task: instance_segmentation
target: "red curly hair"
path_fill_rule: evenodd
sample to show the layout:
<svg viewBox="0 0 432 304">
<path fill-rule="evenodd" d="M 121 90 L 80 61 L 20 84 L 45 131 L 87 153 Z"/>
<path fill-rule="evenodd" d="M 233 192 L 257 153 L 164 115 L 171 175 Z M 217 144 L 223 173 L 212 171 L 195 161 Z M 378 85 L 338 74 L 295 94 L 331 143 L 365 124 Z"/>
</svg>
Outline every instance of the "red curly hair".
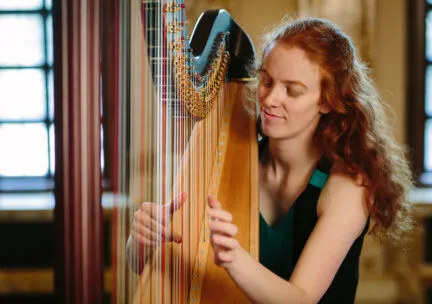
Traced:
<svg viewBox="0 0 432 304">
<path fill-rule="evenodd" d="M 275 43 L 302 49 L 310 61 L 318 65 L 321 71 L 321 103 L 331 108 L 330 113 L 322 115 L 315 134 L 315 144 L 331 162 L 342 164 L 353 178 L 362 177 L 363 185 L 368 189 L 366 198 L 371 217 L 375 221 L 371 232 L 381 239 L 386 239 L 396 243 L 406 231 L 412 230 L 413 224 L 411 208 L 406 196 L 412 185 L 412 174 L 406 159 L 404 149 L 395 142 L 390 133 L 390 128 L 387 122 L 383 103 L 368 74 L 368 68 L 362 63 L 350 38 L 330 21 L 316 18 L 307 18 L 292 20 L 284 20 L 282 24 L 271 31 L 265 36 L 261 59 Z M 256 63 L 254 70 L 258 71 L 262 65 L 262 60 Z"/>
</svg>

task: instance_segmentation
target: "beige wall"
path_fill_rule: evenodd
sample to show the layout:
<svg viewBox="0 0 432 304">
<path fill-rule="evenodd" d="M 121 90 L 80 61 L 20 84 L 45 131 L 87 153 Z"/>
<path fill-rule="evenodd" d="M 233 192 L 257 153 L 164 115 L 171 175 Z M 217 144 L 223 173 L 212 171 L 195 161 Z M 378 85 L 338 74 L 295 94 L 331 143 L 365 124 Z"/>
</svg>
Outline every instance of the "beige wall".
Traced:
<svg viewBox="0 0 432 304">
<path fill-rule="evenodd" d="M 375 40 L 375 76 L 377 85 L 383 97 L 393 109 L 395 121 L 394 122 L 396 139 L 401 143 L 405 143 L 405 122 L 406 62 L 406 0 L 377 0 L 377 24 Z"/>
<path fill-rule="evenodd" d="M 284 15 L 289 14 L 296 14 L 297 10 L 297 0 L 275 0 L 253 1 L 243 0 L 239 1 L 238 12 L 233 12 L 233 16 L 237 19 L 239 23 L 247 32 L 250 36 L 256 47 L 258 50 L 261 37 L 263 33 L 266 29 L 279 23 Z"/>
</svg>

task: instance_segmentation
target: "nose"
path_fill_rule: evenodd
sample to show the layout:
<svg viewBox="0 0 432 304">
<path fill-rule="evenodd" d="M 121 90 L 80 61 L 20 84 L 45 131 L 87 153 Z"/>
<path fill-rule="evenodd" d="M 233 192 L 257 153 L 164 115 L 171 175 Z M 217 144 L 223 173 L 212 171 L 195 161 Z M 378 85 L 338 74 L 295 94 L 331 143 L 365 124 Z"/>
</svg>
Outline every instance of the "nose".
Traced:
<svg viewBox="0 0 432 304">
<path fill-rule="evenodd" d="M 275 85 L 269 88 L 264 88 L 261 94 L 260 102 L 263 106 L 270 107 L 274 107 L 278 106 L 282 102 L 284 95 L 284 90 L 285 89 Z"/>
</svg>

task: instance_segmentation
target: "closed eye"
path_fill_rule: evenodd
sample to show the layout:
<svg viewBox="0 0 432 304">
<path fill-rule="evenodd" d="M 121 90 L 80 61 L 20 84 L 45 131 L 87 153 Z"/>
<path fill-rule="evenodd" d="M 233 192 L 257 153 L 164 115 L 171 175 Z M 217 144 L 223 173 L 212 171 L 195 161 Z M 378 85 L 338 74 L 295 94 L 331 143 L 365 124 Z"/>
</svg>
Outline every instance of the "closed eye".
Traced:
<svg viewBox="0 0 432 304">
<path fill-rule="evenodd" d="M 287 86 L 287 90 L 286 91 L 288 96 L 295 98 L 301 96 L 303 93 L 295 89 L 290 86 Z"/>
<path fill-rule="evenodd" d="M 264 86 L 267 87 L 271 87 L 273 84 L 273 82 L 271 78 L 268 74 L 263 71 L 260 71 L 259 78 L 259 83 Z"/>
<path fill-rule="evenodd" d="M 263 80 L 265 81 L 260 81 L 260 83 L 264 86 L 268 88 L 271 88 L 273 84 L 273 82 L 269 80 Z"/>
</svg>

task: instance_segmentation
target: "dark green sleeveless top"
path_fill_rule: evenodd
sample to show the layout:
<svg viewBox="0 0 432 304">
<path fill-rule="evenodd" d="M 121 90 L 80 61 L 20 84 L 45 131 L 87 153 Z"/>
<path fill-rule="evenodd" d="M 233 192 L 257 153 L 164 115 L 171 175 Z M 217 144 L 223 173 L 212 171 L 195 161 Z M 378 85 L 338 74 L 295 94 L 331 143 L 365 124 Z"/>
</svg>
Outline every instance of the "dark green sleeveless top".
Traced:
<svg viewBox="0 0 432 304">
<path fill-rule="evenodd" d="M 318 219 L 316 207 L 320 193 L 329 175 L 332 164 L 323 157 L 318 163 L 313 173 L 305 190 L 301 193 L 285 216 L 275 225 L 271 227 L 267 224 L 260 213 L 260 263 L 279 276 L 289 281 L 289 279 L 309 236 L 314 228 Z M 339 303 L 337 304 L 354 303 L 356 290 L 358 282 L 358 275 L 359 259 L 364 237 L 368 230 L 369 224 L 369 220 L 363 232 L 357 239 L 356 239 L 346 256 L 329 288 L 319 303 Z M 260 152 L 264 143 L 262 140 L 260 146 Z"/>
</svg>

